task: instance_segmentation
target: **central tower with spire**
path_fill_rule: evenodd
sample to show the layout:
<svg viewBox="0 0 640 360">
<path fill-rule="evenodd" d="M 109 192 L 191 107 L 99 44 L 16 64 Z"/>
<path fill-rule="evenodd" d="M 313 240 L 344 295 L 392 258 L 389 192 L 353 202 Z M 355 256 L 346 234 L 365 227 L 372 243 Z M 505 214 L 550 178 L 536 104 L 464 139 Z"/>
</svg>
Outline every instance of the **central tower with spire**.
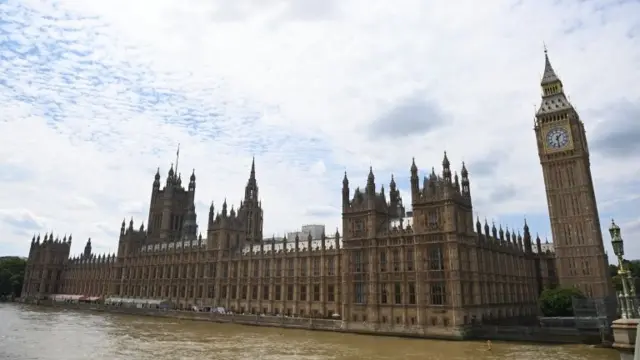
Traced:
<svg viewBox="0 0 640 360">
<path fill-rule="evenodd" d="M 557 264 L 558 280 L 562 286 L 576 286 L 588 297 L 604 297 L 612 294 L 613 289 L 608 272 L 608 260 L 605 253 L 591 171 L 589 150 L 584 125 L 577 112 L 565 94 L 562 82 L 552 67 L 545 47 L 545 67 L 541 82 L 542 92 L 542 100 L 536 114 L 534 129 L 536 135 L 538 151 L 543 173 Z"/>
<path fill-rule="evenodd" d="M 252 243 L 259 243 L 263 240 L 263 235 L 262 231 L 263 227 L 263 212 L 259 198 L 259 191 L 256 178 L 255 163 L 255 157 L 252 161 L 249 179 L 245 188 L 245 193 L 244 198 L 241 202 L 238 212 L 238 216 L 244 220 L 246 228 L 247 242 Z"/>
</svg>

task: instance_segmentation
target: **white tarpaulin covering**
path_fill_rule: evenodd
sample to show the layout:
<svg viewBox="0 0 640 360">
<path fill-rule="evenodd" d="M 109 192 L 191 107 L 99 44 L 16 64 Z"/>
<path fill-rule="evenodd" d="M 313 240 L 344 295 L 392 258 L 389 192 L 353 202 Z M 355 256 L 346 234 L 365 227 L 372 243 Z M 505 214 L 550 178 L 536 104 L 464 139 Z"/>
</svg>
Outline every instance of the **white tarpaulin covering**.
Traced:
<svg viewBox="0 0 640 360">
<path fill-rule="evenodd" d="M 134 298 L 128 298 L 110 297 L 105 300 L 105 304 L 113 304 L 118 303 L 127 304 L 144 305 L 142 304 L 151 305 L 161 305 L 170 303 L 166 300 L 158 299 Z"/>
<path fill-rule="evenodd" d="M 55 301 L 78 301 L 86 296 L 82 295 L 66 294 L 56 294 L 51 296 L 51 299 Z"/>
</svg>

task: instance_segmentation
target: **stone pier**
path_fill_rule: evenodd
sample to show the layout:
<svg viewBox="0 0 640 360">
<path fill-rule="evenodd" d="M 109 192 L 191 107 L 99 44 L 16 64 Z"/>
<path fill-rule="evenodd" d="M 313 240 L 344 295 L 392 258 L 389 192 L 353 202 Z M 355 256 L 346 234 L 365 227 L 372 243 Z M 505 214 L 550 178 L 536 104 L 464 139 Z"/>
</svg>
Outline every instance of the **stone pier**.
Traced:
<svg viewBox="0 0 640 360">
<path fill-rule="evenodd" d="M 612 327 L 614 339 L 613 347 L 619 351 L 621 360 L 640 360 L 640 351 L 636 347 L 640 347 L 640 340 L 637 339 L 640 334 L 638 327 L 640 324 L 640 319 L 619 319 L 613 322 Z"/>
</svg>

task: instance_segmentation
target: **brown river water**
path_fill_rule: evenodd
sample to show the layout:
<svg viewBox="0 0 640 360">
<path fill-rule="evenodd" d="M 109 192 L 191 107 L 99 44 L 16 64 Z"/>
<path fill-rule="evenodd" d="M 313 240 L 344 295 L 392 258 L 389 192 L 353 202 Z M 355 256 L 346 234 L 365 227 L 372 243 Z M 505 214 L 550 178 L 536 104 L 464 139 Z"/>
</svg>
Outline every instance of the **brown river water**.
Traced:
<svg viewBox="0 0 640 360">
<path fill-rule="evenodd" d="M 125 360 L 176 360 L 180 359 L 287 360 L 292 359 L 325 360 L 388 360 L 392 359 L 413 360 L 487 360 L 491 359 L 542 360 L 618 360 L 619 356 L 615 350 L 593 348 L 581 345 L 542 345 L 494 342 L 491 351 L 486 351 L 484 342 L 461 342 L 395 338 L 258 327 L 156 318 L 97 313 L 13 304 L 0 304 L 0 359 L 23 360 Z"/>
</svg>

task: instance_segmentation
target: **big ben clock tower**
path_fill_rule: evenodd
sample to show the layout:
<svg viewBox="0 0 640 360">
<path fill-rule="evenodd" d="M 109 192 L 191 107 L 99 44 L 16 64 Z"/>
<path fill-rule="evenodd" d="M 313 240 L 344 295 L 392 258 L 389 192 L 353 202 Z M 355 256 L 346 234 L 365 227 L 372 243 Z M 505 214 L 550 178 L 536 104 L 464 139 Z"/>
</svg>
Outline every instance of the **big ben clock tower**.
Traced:
<svg viewBox="0 0 640 360">
<path fill-rule="evenodd" d="M 556 256 L 558 278 L 561 286 L 577 286 L 587 297 L 600 298 L 613 294 L 613 289 L 608 273 L 608 260 L 605 253 L 590 166 L 589 150 L 584 125 L 578 114 L 565 95 L 562 83 L 552 67 L 546 49 L 544 74 L 541 82 L 542 92 L 542 102 L 536 114 L 535 131 L 540 161 L 543 172 L 552 233 Z"/>
</svg>

